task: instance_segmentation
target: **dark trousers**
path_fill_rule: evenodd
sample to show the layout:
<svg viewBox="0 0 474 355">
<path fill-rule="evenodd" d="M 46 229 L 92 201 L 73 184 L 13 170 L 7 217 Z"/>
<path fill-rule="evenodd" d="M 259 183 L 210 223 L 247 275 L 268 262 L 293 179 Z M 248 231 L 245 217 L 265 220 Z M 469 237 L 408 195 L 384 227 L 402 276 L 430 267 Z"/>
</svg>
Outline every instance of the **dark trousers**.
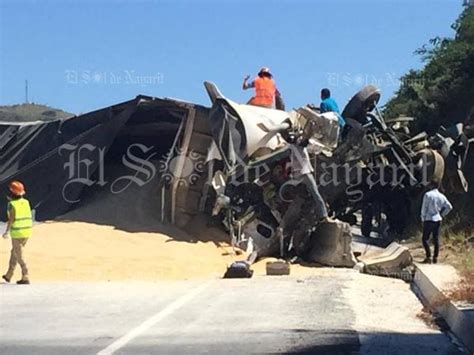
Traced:
<svg viewBox="0 0 474 355">
<path fill-rule="evenodd" d="M 373 225 L 373 220 L 374 212 L 373 208 L 372 203 L 364 203 L 362 207 L 362 217 L 361 230 L 362 236 L 366 237 L 370 237 Z"/>
<path fill-rule="evenodd" d="M 315 203 L 316 211 L 315 209 L 316 219 L 318 221 L 324 218 L 328 217 L 328 212 L 326 207 L 325 202 L 320 194 L 317 184 L 313 175 L 311 174 L 306 174 L 301 177 L 301 181 L 307 188 L 313 199 Z"/>
<path fill-rule="evenodd" d="M 433 257 L 438 259 L 439 251 L 439 238 L 441 222 L 425 221 L 423 224 L 423 235 L 422 240 L 426 255 L 427 259 L 431 257 L 429 242 L 430 236 L 432 236 L 434 247 L 434 253 Z"/>
</svg>

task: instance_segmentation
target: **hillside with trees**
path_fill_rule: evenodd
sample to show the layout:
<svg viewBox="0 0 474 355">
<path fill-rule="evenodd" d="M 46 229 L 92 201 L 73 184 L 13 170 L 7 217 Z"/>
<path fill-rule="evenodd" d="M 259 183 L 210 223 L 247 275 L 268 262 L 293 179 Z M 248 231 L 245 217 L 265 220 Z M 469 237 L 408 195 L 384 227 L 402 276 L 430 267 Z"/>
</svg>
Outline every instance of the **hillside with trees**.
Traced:
<svg viewBox="0 0 474 355">
<path fill-rule="evenodd" d="M 454 38 L 443 38 L 437 37 L 430 40 L 429 44 L 415 51 L 423 59 L 425 66 L 420 70 L 411 70 L 401 78 L 402 85 L 394 97 L 385 105 L 385 117 L 395 117 L 404 115 L 417 118 L 414 127 L 416 131 L 426 130 L 431 132 L 436 131 L 441 124 L 447 127 L 460 122 L 468 123 L 470 115 L 470 123 L 474 124 L 473 112 L 474 106 L 474 7 L 467 7 L 452 26 L 456 32 Z"/>
<path fill-rule="evenodd" d="M 401 78 L 401 86 L 393 98 L 388 101 L 384 109 L 385 118 L 390 118 L 402 116 L 407 116 L 416 118 L 411 127 L 414 133 L 425 131 L 432 133 L 436 132 L 440 126 L 448 127 L 458 123 L 465 123 L 465 132 L 469 137 L 474 138 L 474 6 L 467 6 L 452 27 L 455 32 L 454 38 L 434 38 L 426 45 L 414 52 L 422 58 L 425 66 L 419 70 L 411 70 Z M 470 152 L 466 161 L 465 173 L 470 185 L 470 193 L 459 196 L 455 195 L 449 195 L 455 206 L 455 211 L 448 220 L 449 228 L 449 233 L 462 235 L 471 241 L 474 230 L 474 144 L 470 143 Z"/>
<path fill-rule="evenodd" d="M 43 121 L 49 121 L 59 119 L 65 119 L 75 115 L 59 109 L 52 108 L 48 106 L 39 104 L 31 103 L 24 103 L 26 104 L 21 104 L 4 106 L 0 106 L 0 122 L 20 122 Z"/>
</svg>

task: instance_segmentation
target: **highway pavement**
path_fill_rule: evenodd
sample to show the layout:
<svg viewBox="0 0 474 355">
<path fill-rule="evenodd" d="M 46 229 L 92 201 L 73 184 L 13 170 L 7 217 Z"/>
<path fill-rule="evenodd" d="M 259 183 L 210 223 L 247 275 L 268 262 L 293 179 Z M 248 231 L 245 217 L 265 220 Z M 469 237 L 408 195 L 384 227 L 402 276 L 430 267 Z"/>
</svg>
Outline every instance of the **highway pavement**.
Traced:
<svg viewBox="0 0 474 355">
<path fill-rule="evenodd" d="M 193 354 L 252 354 L 271 353 L 304 354 L 461 354 L 448 335 L 424 323 L 417 315 L 423 309 L 420 302 L 403 281 L 359 274 L 353 270 L 322 268 L 304 276 L 259 276 L 251 279 L 142 282 L 66 283 L 38 283 L 27 286 L 0 284 L 0 354 L 9 354 Z"/>
</svg>

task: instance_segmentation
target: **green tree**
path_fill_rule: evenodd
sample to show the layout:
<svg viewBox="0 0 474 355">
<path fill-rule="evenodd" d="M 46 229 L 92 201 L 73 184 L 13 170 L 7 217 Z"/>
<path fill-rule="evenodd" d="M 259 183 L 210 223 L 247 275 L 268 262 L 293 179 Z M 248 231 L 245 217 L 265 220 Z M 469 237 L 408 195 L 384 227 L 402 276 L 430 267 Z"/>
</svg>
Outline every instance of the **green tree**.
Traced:
<svg viewBox="0 0 474 355">
<path fill-rule="evenodd" d="M 409 116 L 415 117 L 414 127 L 415 131 L 427 130 L 429 132 L 435 131 L 440 125 L 449 126 L 456 123 L 465 121 L 474 106 L 474 7 L 466 7 L 458 19 L 451 27 L 456 31 L 454 38 L 434 38 L 426 45 L 414 52 L 421 56 L 425 64 L 424 68 L 420 70 L 411 70 L 401 78 L 401 86 L 392 99 L 385 105 L 384 112 L 386 117 Z"/>
</svg>

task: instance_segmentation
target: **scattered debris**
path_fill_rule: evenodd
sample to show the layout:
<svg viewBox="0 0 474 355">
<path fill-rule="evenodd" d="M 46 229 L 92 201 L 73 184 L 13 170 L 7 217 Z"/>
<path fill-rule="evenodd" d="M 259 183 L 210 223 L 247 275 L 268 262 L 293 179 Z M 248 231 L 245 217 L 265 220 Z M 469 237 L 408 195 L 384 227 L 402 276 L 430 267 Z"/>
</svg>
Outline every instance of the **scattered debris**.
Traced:
<svg viewBox="0 0 474 355">
<path fill-rule="evenodd" d="M 266 274 L 269 275 L 289 275 L 290 273 L 290 263 L 286 261 L 278 260 L 279 261 L 271 262 L 267 262 L 266 265 Z"/>
<path fill-rule="evenodd" d="M 412 264 L 413 260 L 408 248 L 405 247 L 393 241 L 386 249 L 382 249 L 380 253 L 374 254 L 367 256 L 362 256 L 358 258 L 363 265 L 363 272 L 374 275 L 394 277 L 405 279 L 407 276 L 412 275 L 410 271 L 405 269 Z"/>
<path fill-rule="evenodd" d="M 331 112 L 321 114 L 312 104 L 288 112 L 238 104 L 224 97 L 213 83 L 206 82 L 205 86 L 213 104 L 209 114 L 209 119 L 213 140 L 207 159 L 214 193 L 203 197 L 211 200 L 212 214 L 221 221 L 230 234 L 233 245 L 248 251 L 250 264 L 262 257 L 277 256 L 288 260 L 312 262 L 330 266 L 354 267 L 357 261 L 352 250 L 350 224 L 357 222 L 356 211 L 362 212 L 362 235 L 370 236 L 374 218 L 380 226 L 382 216 L 386 218 L 389 232 L 402 233 L 408 220 L 411 199 L 420 193 L 428 182 L 447 179 L 451 187 L 461 191 L 467 189 L 462 171 L 467 149 L 461 126 L 449 130 L 443 129 L 433 137 L 423 133 L 411 137 L 408 124 L 412 119 L 404 118 L 385 121 L 377 107 L 381 91 L 373 86 L 367 86 L 353 97 L 342 113 L 348 125 L 340 132 L 336 114 Z M 406 268 L 413 262 L 409 250 L 397 244 L 392 244 L 372 259 L 362 258 L 363 270 L 368 273 L 411 279 L 411 271 Z M 447 165 L 456 173 L 443 175 Z M 359 198 L 349 198 L 352 193 L 359 194 Z"/>
<path fill-rule="evenodd" d="M 418 319 L 419 318 L 432 329 L 439 329 L 446 332 L 449 331 L 449 326 L 443 318 L 437 313 L 425 305 L 422 310 L 417 314 Z"/>
<path fill-rule="evenodd" d="M 227 269 L 224 275 L 224 278 L 251 278 L 253 275 L 253 270 L 250 269 L 250 264 L 245 261 L 236 261 L 231 264 Z"/>
</svg>

